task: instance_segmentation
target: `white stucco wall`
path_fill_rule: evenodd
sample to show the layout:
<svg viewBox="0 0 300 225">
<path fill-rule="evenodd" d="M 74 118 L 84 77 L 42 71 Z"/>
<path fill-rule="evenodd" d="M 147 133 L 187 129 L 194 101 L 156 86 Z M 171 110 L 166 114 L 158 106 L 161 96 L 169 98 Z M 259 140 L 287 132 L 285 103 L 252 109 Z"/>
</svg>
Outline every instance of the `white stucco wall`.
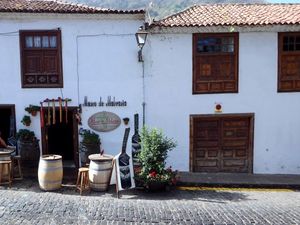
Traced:
<svg viewBox="0 0 300 225">
<path fill-rule="evenodd" d="M 30 104 L 39 105 L 39 102 L 47 98 L 51 98 L 63 97 L 73 99 L 69 106 L 77 106 L 84 102 L 84 96 L 88 96 L 90 101 L 99 101 L 100 96 L 106 101 L 107 96 L 113 96 L 117 99 L 127 101 L 127 107 L 83 107 L 82 120 L 83 124 L 82 128 L 88 128 L 87 123 L 87 119 L 93 114 L 100 111 L 110 111 L 115 113 L 121 117 L 129 117 L 130 121 L 129 125 L 133 128 L 133 117 L 134 113 L 139 113 L 141 120 L 142 112 L 142 67 L 137 58 L 137 53 L 138 49 L 136 45 L 135 34 L 138 28 L 144 21 L 136 19 L 76 19 L 61 19 L 57 18 L 5 20 L 0 19 L 0 46 L 1 50 L 0 59 L 1 65 L 0 70 L 1 82 L 0 95 L 0 104 L 15 104 L 16 110 L 16 120 L 17 130 L 25 128 L 20 122 L 25 113 L 24 108 Z M 62 52 L 64 88 L 32 88 L 22 89 L 21 84 L 20 65 L 19 30 L 40 30 L 55 29 L 60 27 L 62 35 Z M 102 146 L 106 153 L 115 155 L 120 152 L 125 127 L 122 120 L 121 126 L 115 130 L 107 133 L 99 133 L 102 142 Z M 34 131 L 38 138 L 41 138 L 40 122 L 39 117 L 32 117 L 32 123 L 29 129 Z M 131 149 L 129 145 L 128 150 Z"/>
<path fill-rule="evenodd" d="M 189 171 L 189 114 L 213 114 L 215 103 L 221 103 L 223 107 L 223 113 L 255 113 L 253 173 L 263 173 L 300 174 L 299 148 L 300 144 L 300 118 L 298 110 L 300 106 L 300 93 L 277 93 L 277 32 L 249 32 L 239 34 L 239 94 L 214 94 L 192 95 L 192 34 L 152 34 L 148 36 L 148 40 L 143 52 L 145 61 L 145 85 L 146 123 L 151 127 L 162 128 L 166 135 L 175 139 L 179 146 L 170 153 L 169 164 L 180 170 Z M 66 19 L 46 19 L 6 20 L 0 20 L 0 45 L 1 49 L 0 60 L 1 64 L 0 71 L 1 80 L 0 97 L 0 104 L 16 104 L 16 121 L 17 129 L 25 128 L 20 122 L 25 113 L 24 108 L 30 104 L 38 104 L 42 99 L 49 98 L 66 97 L 72 99 L 71 106 L 77 106 L 83 102 L 84 96 L 88 96 L 90 101 L 98 101 L 101 96 L 104 101 L 107 96 L 114 96 L 117 100 L 127 100 L 128 107 L 83 107 L 82 120 L 84 128 L 88 128 L 87 119 L 93 114 L 100 111 L 112 111 L 121 117 L 130 117 L 129 126 L 133 127 L 133 113 L 140 113 L 140 125 L 142 120 L 143 82 L 142 76 L 143 72 L 142 64 L 137 61 L 137 49 L 134 35 L 138 27 L 142 24 L 142 20 Z M 22 29 L 52 29 L 60 27 L 62 34 L 62 44 L 64 88 L 34 89 L 21 89 L 19 36 L 18 31 Z M 106 153 L 115 155 L 120 151 L 124 127 L 123 122 L 120 127 L 109 133 L 100 133 L 102 145 Z M 41 137 L 40 120 L 35 116 L 29 129 L 34 131 L 39 139 Z"/>
<path fill-rule="evenodd" d="M 162 128 L 168 136 L 174 138 L 179 146 L 170 154 L 169 163 L 179 170 L 189 170 L 189 114 L 214 114 L 215 103 L 221 103 L 223 107 L 223 113 L 255 113 L 253 163 L 253 173 L 289 174 L 300 174 L 300 154 L 299 150 L 300 142 L 300 118 L 299 113 L 300 103 L 299 99 L 300 93 L 277 93 L 277 32 L 271 32 L 239 33 L 239 94 L 210 94 L 192 95 L 192 34 L 156 34 L 149 37 L 147 44 L 145 60 L 146 64 L 146 85 L 147 123 L 152 126 Z"/>
</svg>

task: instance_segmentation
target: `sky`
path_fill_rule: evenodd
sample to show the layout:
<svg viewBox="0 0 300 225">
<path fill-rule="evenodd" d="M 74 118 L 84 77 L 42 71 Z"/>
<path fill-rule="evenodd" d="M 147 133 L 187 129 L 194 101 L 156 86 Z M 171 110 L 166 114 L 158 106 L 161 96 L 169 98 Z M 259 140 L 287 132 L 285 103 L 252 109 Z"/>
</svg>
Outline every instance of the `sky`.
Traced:
<svg viewBox="0 0 300 225">
<path fill-rule="evenodd" d="M 267 2 L 274 3 L 300 3 L 300 0 L 267 0 Z"/>
</svg>

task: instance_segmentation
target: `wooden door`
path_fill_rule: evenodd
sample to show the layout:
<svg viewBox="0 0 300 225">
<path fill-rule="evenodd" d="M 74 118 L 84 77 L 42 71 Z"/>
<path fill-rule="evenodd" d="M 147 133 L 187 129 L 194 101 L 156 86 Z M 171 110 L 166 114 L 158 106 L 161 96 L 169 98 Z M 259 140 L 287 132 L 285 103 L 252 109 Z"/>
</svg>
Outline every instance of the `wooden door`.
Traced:
<svg viewBox="0 0 300 225">
<path fill-rule="evenodd" d="M 15 109 L 15 105 L 11 104 L 0 104 L 0 130 L 2 134 L 2 138 L 5 140 L 6 144 L 8 140 L 10 137 L 16 137 L 16 128 Z"/>
<path fill-rule="evenodd" d="M 77 107 L 68 107 L 68 132 L 71 132 L 71 134 L 65 134 L 68 135 L 72 135 L 72 139 L 73 153 L 72 153 L 75 166 L 79 168 L 79 160 L 78 139 L 78 123 L 75 115 L 77 111 Z M 41 128 L 42 138 L 42 153 L 45 154 L 52 154 L 54 153 L 49 150 L 49 130 L 52 125 L 47 126 L 46 124 L 47 122 L 45 118 L 45 126 Z M 59 118 L 59 109 L 60 108 L 56 107 L 56 118 L 58 118 Z M 66 124 L 65 119 L 65 110 L 63 113 L 63 124 Z M 47 114 L 47 108 L 46 107 L 44 111 L 45 117 Z M 57 120 L 56 124 L 60 124 L 59 123 L 58 119 Z M 51 116 L 52 114 L 52 107 L 51 110 Z M 60 129 L 59 126 L 58 129 Z"/>
<path fill-rule="evenodd" d="M 253 133 L 253 128 L 254 114 L 230 114 L 226 115 L 222 114 L 223 115 L 192 115 L 190 119 L 191 136 L 190 139 L 190 170 L 193 172 L 230 172 L 251 173 L 252 171 Z"/>
</svg>

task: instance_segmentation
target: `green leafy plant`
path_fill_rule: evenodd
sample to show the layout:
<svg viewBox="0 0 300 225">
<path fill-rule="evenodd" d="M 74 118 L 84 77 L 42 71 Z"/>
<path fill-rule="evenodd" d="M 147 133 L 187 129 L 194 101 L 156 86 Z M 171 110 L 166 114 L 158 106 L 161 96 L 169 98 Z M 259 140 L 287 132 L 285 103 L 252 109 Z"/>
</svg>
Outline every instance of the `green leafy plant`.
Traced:
<svg viewBox="0 0 300 225">
<path fill-rule="evenodd" d="M 16 137 L 17 139 L 23 141 L 36 141 L 36 138 L 34 132 L 27 129 L 21 129 L 17 132 Z"/>
<path fill-rule="evenodd" d="M 80 155 L 81 165 L 87 165 L 85 164 L 89 162 L 88 156 L 92 154 L 100 153 L 101 151 L 100 149 L 101 143 L 99 135 L 87 129 L 81 129 L 80 132 L 80 134 L 82 138 L 82 140 L 80 144 L 80 151 L 79 149 Z"/>
<path fill-rule="evenodd" d="M 31 120 L 30 116 L 24 115 L 24 116 L 21 121 L 25 126 L 29 126 L 31 124 Z"/>
<path fill-rule="evenodd" d="M 35 116 L 38 111 L 40 111 L 40 106 L 33 105 L 29 105 L 29 106 L 25 108 L 25 112 L 26 111 L 32 115 Z"/>
<path fill-rule="evenodd" d="M 99 135 L 94 132 L 91 131 L 87 129 L 83 129 L 82 131 L 81 129 L 80 135 L 81 135 L 83 139 L 82 140 L 83 143 L 88 144 L 93 144 L 100 145 L 101 143 Z"/>
<path fill-rule="evenodd" d="M 141 165 L 140 173 L 136 175 L 137 180 L 142 182 L 146 186 L 152 182 L 163 182 L 169 184 L 174 184 L 176 180 L 175 181 L 176 172 L 172 171 L 172 167 L 166 168 L 166 160 L 168 156 L 168 152 L 172 150 L 172 149 L 176 147 L 176 143 L 171 139 L 165 136 L 161 131 L 157 129 L 153 129 L 149 130 L 148 128 L 144 127 L 141 134 L 141 146 L 142 148 L 138 155 L 138 158 Z"/>
</svg>

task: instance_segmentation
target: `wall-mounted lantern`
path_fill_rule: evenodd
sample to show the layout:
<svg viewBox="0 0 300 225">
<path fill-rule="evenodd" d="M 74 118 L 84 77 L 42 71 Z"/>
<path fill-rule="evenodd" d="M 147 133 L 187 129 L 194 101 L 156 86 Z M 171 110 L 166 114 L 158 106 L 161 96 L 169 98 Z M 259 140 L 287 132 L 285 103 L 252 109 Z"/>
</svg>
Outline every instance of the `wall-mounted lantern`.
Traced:
<svg viewBox="0 0 300 225">
<path fill-rule="evenodd" d="M 138 60 L 139 62 L 143 62 L 144 61 L 143 59 L 142 50 L 146 42 L 147 36 L 148 34 L 149 33 L 144 30 L 143 26 L 141 26 L 135 35 L 136 37 L 137 43 L 139 48 L 138 55 Z"/>
</svg>

